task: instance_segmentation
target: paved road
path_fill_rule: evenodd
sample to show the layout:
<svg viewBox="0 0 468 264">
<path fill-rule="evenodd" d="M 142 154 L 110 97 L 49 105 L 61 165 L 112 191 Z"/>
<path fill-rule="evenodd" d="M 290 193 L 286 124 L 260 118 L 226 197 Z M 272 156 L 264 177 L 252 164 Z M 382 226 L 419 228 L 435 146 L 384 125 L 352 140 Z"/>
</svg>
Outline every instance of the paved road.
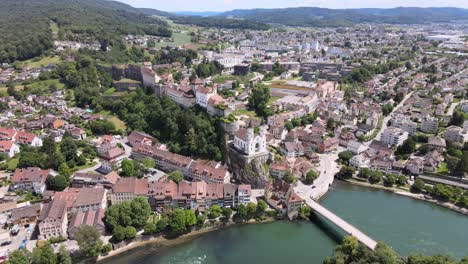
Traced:
<svg viewBox="0 0 468 264">
<path fill-rule="evenodd" d="M 328 190 L 330 186 L 333 182 L 335 174 L 340 170 L 336 161 L 338 158 L 338 153 L 344 149 L 340 149 L 337 151 L 332 153 L 324 154 L 319 154 L 320 158 L 320 164 L 317 169 L 320 173 L 319 177 L 314 181 L 313 185 L 308 186 L 299 181 L 297 186 L 294 189 L 299 196 L 304 199 L 311 197 L 315 200 L 317 200 L 325 194 Z"/>
</svg>

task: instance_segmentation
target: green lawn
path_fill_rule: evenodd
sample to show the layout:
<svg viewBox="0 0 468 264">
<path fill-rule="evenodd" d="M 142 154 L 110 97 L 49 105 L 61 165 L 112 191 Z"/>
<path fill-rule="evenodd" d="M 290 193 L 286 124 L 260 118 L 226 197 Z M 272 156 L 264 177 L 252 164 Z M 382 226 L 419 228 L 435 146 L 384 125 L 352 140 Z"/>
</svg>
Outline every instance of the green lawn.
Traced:
<svg viewBox="0 0 468 264">
<path fill-rule="evenodd" d="M 18 165 L 19 161 L 19 158 L 14 158 L 10 160 L 7 163 L 8 167 L 7 167 L 9 171 L 11 171 L 15 170 Z"/>
<path fill-rule="evenodd" d="M 172 42 L 162 42 L 156 43 L 156 47 L 158 47 L 159 48 L 168 46 L 173 47 L 177 47 L 182 46 L 186 44 L 191 44 L 191 36 L 187 33 L 173 33 L 172 37 L 174 41 Z"/>
<path fill-rule="evenodd" d="M 50 64 L 57 64 L 61 62 L 61 60 L 59 56 L 55 56 L 51 57 L 35 58 L 25 61 L 22 62 L 24 66 L 28 66 L 31 68 L 36 68 L 49 65 Z"/>
<path fill-rule="evenodd" d="M 236 110 L 231 113 L 236 116 L 240 116 L 245 115 L 251 118 L 258 118 L 255 112 L 250 110 Z"/>
<path fill-rule="evenodd" d="M 447 167 L 447 163 L 443 162 L 442 162 L 437 170 L 437 173 L 442 174 L 448 174 L 449 171 Z"/>
<path fill-rule="evenodd" d="M 57 79 L 50 79 L 52 80 L 47 80 L 35 82 L 27 85 L 29 88 L 34 90 L 35 89 L 47 88 L 48 89 L 51 85 L 55 85 L 56 86 L 58 90 L 60 90 L 64 88 L 64 84 L 62 83 Z"/>
<path fill-rule="evenodd" d="M 103 116 L 109 121 L 114 124 L 117 130 L 126 130 L 127 128 L 127 127 L 124 121 L 123 121 L 116 116 L 111 114 L 109 111 L 102 111 L 98 114 L 100 114 Z"/>
<path fill-rule="evenodd" d="M 271 105 L 275 102 L 281 98 L 273 96 L 269 99 L 269 100 L 267 104 L 267 105 Z"/>
</svg>

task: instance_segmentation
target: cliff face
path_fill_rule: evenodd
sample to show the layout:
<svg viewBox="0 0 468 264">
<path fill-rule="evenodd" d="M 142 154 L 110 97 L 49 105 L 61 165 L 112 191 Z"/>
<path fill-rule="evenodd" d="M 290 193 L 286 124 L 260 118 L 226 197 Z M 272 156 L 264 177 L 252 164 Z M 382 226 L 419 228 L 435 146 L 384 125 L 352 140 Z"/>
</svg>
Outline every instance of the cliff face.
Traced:
<svg viewBox="0 0 468 264">
<path fill-rule="evenodd" d="M 269 172 L 265 170 L 262 162 L 262 158 L 258 158 L 254 159 L 249 162 L 248 158 L 229 148 L 228 149 L 228 164 L 230 169 L 233 174 L 234 178 L 243 183 L 248 184 L 257 189 L 264 188 L 268 179 Z"/>
</svg>

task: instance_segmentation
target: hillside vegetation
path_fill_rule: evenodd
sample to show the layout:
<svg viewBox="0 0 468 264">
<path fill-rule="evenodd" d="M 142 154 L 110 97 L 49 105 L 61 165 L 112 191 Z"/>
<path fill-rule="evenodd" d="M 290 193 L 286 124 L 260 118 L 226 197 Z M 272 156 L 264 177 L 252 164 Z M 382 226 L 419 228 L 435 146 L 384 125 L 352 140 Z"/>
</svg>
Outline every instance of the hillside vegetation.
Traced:
<svg viewBox="0 0 468 264">
<path fill-rule="evenodd" d="M 50 49 L 53 44 L 51 21 L 59 27 L 58 38 L 66 40 L 83 39 L 94 40 L 110 43 L 118 34 L 142 34 L 166 36 L 172 36 L 166 22 L 154 17 L 149 17 L 137 9 L 123 3 L 101 0 L 1 0 L 0 5 L 0 42 L 0 62 L 12 62 L 18 59 L 23 60 L 35 57 Z"/>
</svg>

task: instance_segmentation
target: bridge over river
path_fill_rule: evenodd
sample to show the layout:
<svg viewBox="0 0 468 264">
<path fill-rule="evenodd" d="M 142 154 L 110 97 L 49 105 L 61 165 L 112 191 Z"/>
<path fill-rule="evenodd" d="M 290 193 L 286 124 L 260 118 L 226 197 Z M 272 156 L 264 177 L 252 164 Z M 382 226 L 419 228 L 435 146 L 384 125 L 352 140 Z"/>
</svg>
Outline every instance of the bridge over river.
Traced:
<svg viewBox="0 0 468 264">
<path fill-rule="evenodd" d="M 377 242 L 367 235 L 358 229 L 341 218 L 318 203 L 309 198 L 306 201 L 307 205 L 311 207 L 314 211 L 327 219 L 339 227 L 343 230 L 350 235 L 355 237 L 363 244 L 370 249 L 373 250 L 377 247 Z"/>
</svg>

